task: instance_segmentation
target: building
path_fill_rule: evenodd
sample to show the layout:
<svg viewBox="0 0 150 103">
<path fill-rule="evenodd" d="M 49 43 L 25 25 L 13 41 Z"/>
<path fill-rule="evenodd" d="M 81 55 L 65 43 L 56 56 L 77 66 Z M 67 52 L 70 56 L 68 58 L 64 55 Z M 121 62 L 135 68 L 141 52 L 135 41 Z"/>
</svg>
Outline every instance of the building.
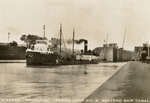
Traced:
<svg viewBox="0 0 150 103">
<path fill-rule="evenodd" d="M 145 52 L 146 52 L 146 54 L 148 57 L 149 59 L 150 55 L 149 57 L 150 53 L 150 48 L 148 47 L 150 47 L 148 43 L 143 43 L 143 46 L 135 46 L 134 49 L 135 57 L 134 55 L 135 60 L 140 60 L 141 58 L 142 53 Z"/>
</svg>

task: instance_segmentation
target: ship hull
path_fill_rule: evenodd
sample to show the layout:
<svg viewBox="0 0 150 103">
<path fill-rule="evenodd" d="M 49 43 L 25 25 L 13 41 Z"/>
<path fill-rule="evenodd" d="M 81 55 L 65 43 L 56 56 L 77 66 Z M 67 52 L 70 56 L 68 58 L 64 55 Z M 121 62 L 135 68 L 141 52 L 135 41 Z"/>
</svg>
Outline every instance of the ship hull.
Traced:
<svg viewBox="0 0 150 103">
<path fill-rule="evenodd" d="M 57 61 L 58 55 L 54 54 L 46 53 L 35 52 L 29 51 L 30 52 L 26 52 L 26 64 L 29 65 L 53 65 L 57 64 Z"/>
<path fill-rule="evenodd" d="M 65 59 L 61 58 L 56 54 L 51 54 L 45 53 L 35 52 L 29 51 L 27 52 L 26 53 L 26 64 L 31 66 L 34 65 L 75 65 L 90 64 L 96 64 L 100 63 L 96 60 L 90 60 L 92 61 L 86 60 L 81 60 L 69 59 Z"/>
</svg>

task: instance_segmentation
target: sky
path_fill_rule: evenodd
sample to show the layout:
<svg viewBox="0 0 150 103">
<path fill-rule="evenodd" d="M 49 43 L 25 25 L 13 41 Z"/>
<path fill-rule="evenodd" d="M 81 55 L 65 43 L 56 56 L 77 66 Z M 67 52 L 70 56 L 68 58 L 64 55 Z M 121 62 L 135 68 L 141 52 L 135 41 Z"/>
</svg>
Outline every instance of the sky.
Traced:
<svg viewBox="0 0 150 103">
<path fill-rule="evenodd" d="M 146 42 L 150 42 L 150 0 L 0 0 L 0 42 L 8 42 L 8 32 L 10 32 L 10 41 L 15 40 L 20 42 L 19 38 L 20 38 L 22 34 L 32 34 L 36 35 L 43 36 L 43 32 L 42 27 L 45 23 L 46 27 L 46 37 L 49 38 L 54 37 L 58 37 L 59 29 L 59 25 L 62 24 L 63 30 L 63 35 L 66 40 L 72 38 L 72 32 L 75 27 L 75 38 L 78 39 L 83 38 L 88 39 L 89 43 L 89 48 L 93 49 L 94 48 L 102 45 L 108 36 L 108 43 L 118 43 L 118 47 L 122 47 L 124 35 L 125 33 L 125 39 L 124 48 L 126 49 L 133 50 L 135 46 L 141 45 Z"/>
</svg>

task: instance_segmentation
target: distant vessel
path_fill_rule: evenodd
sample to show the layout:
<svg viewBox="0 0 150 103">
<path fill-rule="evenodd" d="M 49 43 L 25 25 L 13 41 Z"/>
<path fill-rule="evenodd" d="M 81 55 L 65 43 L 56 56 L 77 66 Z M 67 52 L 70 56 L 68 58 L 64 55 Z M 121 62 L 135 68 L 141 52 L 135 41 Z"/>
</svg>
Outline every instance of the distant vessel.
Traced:
<svg viewBox="0 0 150 103">
<path fill-rule="evenodd" d="M 59 47 L 57 47 L 54 49 L 50 41 L 46 40 L 37 40 L 35 46 L 34 44 L 33 48 L 29 49 L 26 50 L 26 61 L 27 65 L 67 65 L 84 64 L 97 64 L 98 62 L 98 57 L 90 54 L 92 53 L 87 51 L 87 46 L 88 42 L 86 40 L 82 39 L 77 42 L 84 42 L 84 51 L 83 51 L 80 53 L 75 53 L 74 50 L 74 42 L 75 44 L 74 35 L 74 31 L 73 34 L 73 41 L 72 39 L 73 47 L 71 55 L 70 52 L 67 52 L 67 49 L 62 48 L 62 26 L 60 26 L 60 36 L 59 40 L 57 40 L 59 44 Z"/>
<path fill-rule="evenodd" d="M 10 42 L 12 43 L 0 43 L 0 60 L 21 60 L 25 59 L 26 47 L 24 46 L 20 46 L 16 44 L 18 43 L 14 42 Z"/>
</svg>

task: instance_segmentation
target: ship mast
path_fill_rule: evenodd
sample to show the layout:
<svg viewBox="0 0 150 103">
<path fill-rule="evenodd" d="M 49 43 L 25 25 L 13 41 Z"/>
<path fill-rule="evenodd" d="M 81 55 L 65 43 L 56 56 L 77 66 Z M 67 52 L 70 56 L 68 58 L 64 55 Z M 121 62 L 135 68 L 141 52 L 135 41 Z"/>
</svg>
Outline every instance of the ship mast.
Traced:
<svg viewBox="0 0 150 103">
<path fill-rule="evenodd" d="M 45 39 L 45 23 L 43 26 L 43 36 Z"/>
<path fill-rule="evenodd" d="M 122 46 L 122 50 L 124 47 L 126 34 L 126 30 L 127 32 L 126 28 L 125 28 L 123 40 Z"/>
<path fill-rule="evenodd" d="M 72 49 L 72 53 L 74 56 L 74 43 L 75 33 L 75 29 L 73 27 L 73 40 L 72 38 L 73 42 Z"/>
<path fill-rule="evenodd" d="M 109 37 L 108 33 L 107 31 L 106 37 L 105 41 L 104 39 L 106 47 L 104 47 L 104 59 L 106 59 L 106 54 L 105 56 L 106 49 L 108 46 L 108 35 Z"/>
<path fill-rule="evenodd" d="M 125 26 L 125 30 L 124 33 L 122 46 L 121 53 L 121 61 L 123 61 L 123 51 L 125 42 L 126 32 L 127 31 Z"/>
<path fill-rule="evenodd" d="M 62 24 L 60 24 L 60 56 L 61 54 L 61 49 L 62 41 L 61 43 L 62 35 Z"/>
<path fill-rule="evenodd" d="M 106 39 L 106 46 L 108 46 L 108 38 L 109 34 L 107 32 Z"/>
</svg>

